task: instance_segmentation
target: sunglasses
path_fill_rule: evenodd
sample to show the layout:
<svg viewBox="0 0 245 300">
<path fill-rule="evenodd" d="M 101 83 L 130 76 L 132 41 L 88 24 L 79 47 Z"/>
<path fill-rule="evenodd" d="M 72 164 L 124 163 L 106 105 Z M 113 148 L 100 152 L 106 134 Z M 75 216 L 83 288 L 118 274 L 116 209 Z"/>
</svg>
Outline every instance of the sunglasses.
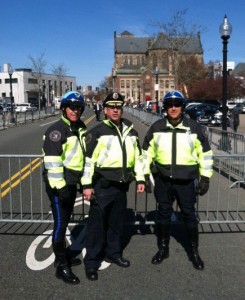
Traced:
<svg viewBox="0 0 245 300">
<path fill-rule="evenodd" d="M 82 109 L 82 107 L 80 106 L 67 106 L 70 110 L 75 111 L 77 110 L 78 111 Z"/>
<path fill-rule="evenodd" d="M 112 110 L 117 109 L 118 110 L 122 109 L 122 106 L 107 106 L 105 107 Z"/>
<path fill-rule="evenodd" d="M 181 107 L 182 105 L 183 104 L 179 102 L 175 102 L 173 103 L 166 103 L 165 106 L 167 108 L 177 107 Z"/>
</svg>

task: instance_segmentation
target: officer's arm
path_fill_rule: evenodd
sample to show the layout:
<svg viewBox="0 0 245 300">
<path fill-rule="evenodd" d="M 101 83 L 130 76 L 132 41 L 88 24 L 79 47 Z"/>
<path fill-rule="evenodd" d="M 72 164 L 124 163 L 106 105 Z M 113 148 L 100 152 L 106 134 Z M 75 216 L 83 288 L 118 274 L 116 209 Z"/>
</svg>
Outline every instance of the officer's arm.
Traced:
<svg viewBox="0 0 245 300">
<path fill-rule="evenodd" d="M 62 146 L 65 141 L 64 135 L 61 131 L 54 129 L 52 129 L 47 131 L 44 137 L 43 151 L 44 153 L 44 166 L 47 171 L 47 178 L 51 187 L 59 189 L 63 188 L 66 184 L 64 177 L 64 170 L 62 158 L 63 149 Z"/>
</svg>

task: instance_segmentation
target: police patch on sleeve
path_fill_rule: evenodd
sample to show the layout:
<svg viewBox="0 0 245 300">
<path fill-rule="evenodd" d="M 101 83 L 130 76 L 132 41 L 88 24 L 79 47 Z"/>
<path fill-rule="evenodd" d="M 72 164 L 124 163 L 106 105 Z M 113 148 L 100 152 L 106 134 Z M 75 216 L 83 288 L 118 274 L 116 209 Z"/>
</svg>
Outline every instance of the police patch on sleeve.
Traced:
<svg viewBox="0 0 245 300">
<path fill-rule="evenodd" d="M 91 133 L 87 134 L 85 141 L 87 145 L 88 144 L 91 142 L 92 138 L 92 134 Z"/>
<path fill-rule="evenodd" d="M 50 132 L 49 136 L 50 140 L 54 142 L 58 142 L 61 138 L 61 132 L 57 130 L 53 130 L 55 131 Z"/>
<path fill-rule="evenodd" d="M 205 126 L 202 126 L 202 133 L 204 137 L 208 138 L 208 132 Z"/>
</svg>

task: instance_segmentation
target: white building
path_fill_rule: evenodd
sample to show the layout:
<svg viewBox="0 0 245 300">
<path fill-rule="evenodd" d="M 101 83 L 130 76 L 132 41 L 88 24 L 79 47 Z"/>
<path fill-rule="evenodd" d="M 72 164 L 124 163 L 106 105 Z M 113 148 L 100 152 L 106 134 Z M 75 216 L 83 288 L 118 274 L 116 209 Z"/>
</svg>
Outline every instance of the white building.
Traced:
<svg viewBox="0 0 245 300">
<path fill-rule="evenodd" d="M 59 76 L 52 74 L 42 74 L 34 73 L 31 69 L 23 68 L 13 70 L 11 84 L 10 83 L 10 77 L 9 72 L 10 68 L 10 64 L 4 64 L 3 68 L 3 72 L 0 72 L 0 102 L 10 103 L 11 86 L 12 84 L 12 92 L 14 103 L 31 103 L 37 106 L 39 105 L 39 98 L 41 103 L 45 97 L 46 101 L 46 105 L 48 106 L 53 104 L 55 99 L 61 97 L 66 91 L 73 90 L 77 90 L 76 78 L 71 76 Z"/>
<path fill-rule="evenodd" d="M 222 76 L 223 68 L 223 62 L 221 61 L 219 62 L 215 62 L 214 65 L 214 78 L 219 77 L 217 76 Z M 233 61 L 227 61 L 227 71 L 229 75 L 235 68 L 235 62 Z"/>
</svg>

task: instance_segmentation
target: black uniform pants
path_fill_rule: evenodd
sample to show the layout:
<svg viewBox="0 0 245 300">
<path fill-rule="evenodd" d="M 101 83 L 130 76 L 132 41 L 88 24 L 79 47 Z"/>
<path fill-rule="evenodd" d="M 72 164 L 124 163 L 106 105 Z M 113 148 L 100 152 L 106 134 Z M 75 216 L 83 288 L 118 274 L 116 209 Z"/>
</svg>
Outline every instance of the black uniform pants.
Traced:
<svg viewBox="0 0 245 300">
<path fill-rule="evenodd" d="M 173 211 L 173 202 L 176 200 L 180 209 L 183 220 L 187 228 L 193 228 L 197 226 L 198 222 L 196 215 L 195 206 L 197 195 L 197 180 L 180 180 L 160 177 L 159 175 L 155 175 L 155 184 L 154 193 L 156 200 L 158 204 L 158 222 L 162 224 L 170 224 L 171 220 L 171 216 Z"/>
<path fill-rule="evenodd" d="M 54 220 L 54 225 L 52 241 L 54 245 L 54 243 L 60 243 L 64 242 L 65 238 L 66 230 L 72 214 L 76 197 L 77 191 L 77 186 L 75 185 L 69 185 L 67 186 L 70 191 L 71 196 L 70 201 L 66 201 L 66 203 L 63 203 L 59 198 L 56 189 L 52 189 L 48 183 L 46 183 L 46 191 L 50 200 L 51 204 L 51 207 Z"/>
<path fill-rule="evenodd" d="M 100 110 L 96 110 L 95 112 L 96 116 L 96 120 L 99 121 L 100 121 Z"/>
<path fill-rule="evenodd" d="M 123 220 L 126 207 L 126 193 L 125 189 L 112 185 L 106 188 L 101 187 L 100 183 L 97 183 L 94 188 L 95 193 L 93 198 L 90 203 L 89 219 L 87 228 L 85 244 L 86 250 L 86 255 L 84 259 L 85 268 L 99 268 L 101 263 L 105 257 L 117 258 L 122 255 L 121 242 L 123 231 Z"/>
</svg>

